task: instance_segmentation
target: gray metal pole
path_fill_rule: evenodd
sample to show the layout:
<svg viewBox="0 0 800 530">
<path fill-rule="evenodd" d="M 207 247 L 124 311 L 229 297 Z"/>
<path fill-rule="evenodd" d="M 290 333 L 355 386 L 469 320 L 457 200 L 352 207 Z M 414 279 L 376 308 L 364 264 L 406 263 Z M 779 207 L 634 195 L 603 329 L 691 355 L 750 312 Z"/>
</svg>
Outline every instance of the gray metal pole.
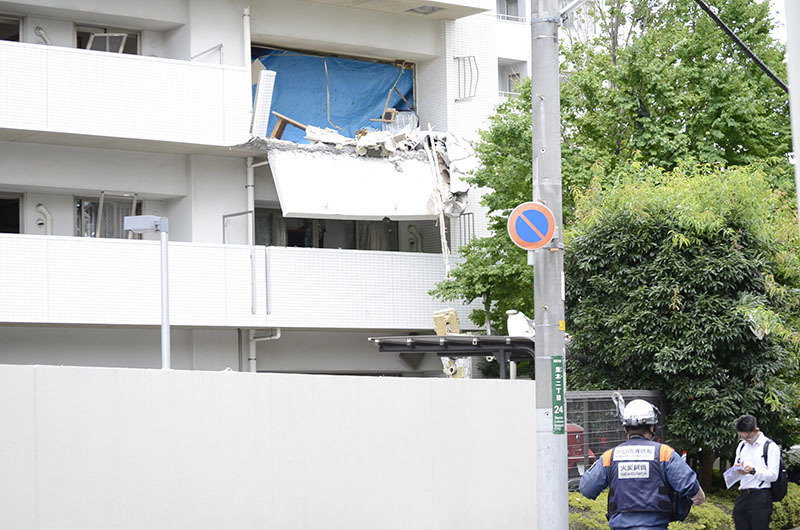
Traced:
<svg viewBox="0 0 800 530">
<path fill-rule="evenodd" d="M 531 21 L 532 51 L 531 56 L 533 139 L 533 200 L 545 204 L 553 213 L 556 225 L 555 237 L 549 245 L 533 252 L 535 315 L 536 334 L 535 339 L 537 458 L 537 525 L 539 530 L 568 530 L 568 509 L 565 371 L 563 246 L 560 129 L 560 102 L 558 36 L 559 14 L 558 0 L 533 0 Z"/>
<path fill-rule="evenodd" d="M 160 231 L 161 253 L 161 288 L 162 310 L 161 339 L 162 361 L 162 369 L 171 369 L 170 335 L 169 310 L 168 247 L 168 232 L 164 231 Z"/>
</svg>

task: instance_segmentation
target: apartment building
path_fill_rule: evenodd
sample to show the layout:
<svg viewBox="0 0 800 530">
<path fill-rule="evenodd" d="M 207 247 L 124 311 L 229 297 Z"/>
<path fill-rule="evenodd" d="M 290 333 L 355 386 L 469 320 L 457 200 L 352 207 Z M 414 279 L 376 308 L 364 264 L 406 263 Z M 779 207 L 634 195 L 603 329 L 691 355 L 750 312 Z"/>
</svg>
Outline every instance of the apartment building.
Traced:
<svg viewBox="0 0 800 530">
<path fill-rule="evenodd" d="M 469 190 L 466 209 L 446 218 L 443 233 L 439 216 L 415 208 L 408 183 L 389 171 L 379 187 L 367 182 L 395 162 L 389 159 L 366 159 L 351 167 L 347 156 L 334 153 L 317 167 L 300 164 L 309 147 L 300 130 L 289 124 L 281 141 L 298 145 L 274 156 L 253 138 L 253 121 L 269 119 L 267 132 L 276 128 L 279 113 L 299 122 L 351 135 L 346 126 L 383 119 L 383 109 L 397 109 L 396 119 L 416 120 L 420 127 L 473 140 L 495 107 L 529 71 L 530 32 L 521 0 L 314 0 L 77 0 L 0 1 L 0 363 L 140 367 L 161 367 L 160 340 L 161 305 L 158 234 L 137 235 L 122 229 L 125 215 L 155 215 L 169 218 L 169 264 L 172 367 L 177 369 L 404 375 L 440 375 L 441 361 L 431 354 L 413 358 L 378 353 L 367 337 L 431 332 L 433 311 L 447 307 L 427 294 L 447 273 L 441 233 L 454 253 L 447 263 L 456 263 L 458 247 L 472 237 L 486 235 L 486 215 L 476 190 Z M 269 109 L 253 105 L 261 71 L 276 71 Z M 469 307 L 457 307 L 463 328 L 470 329 Z"/>
</svg>

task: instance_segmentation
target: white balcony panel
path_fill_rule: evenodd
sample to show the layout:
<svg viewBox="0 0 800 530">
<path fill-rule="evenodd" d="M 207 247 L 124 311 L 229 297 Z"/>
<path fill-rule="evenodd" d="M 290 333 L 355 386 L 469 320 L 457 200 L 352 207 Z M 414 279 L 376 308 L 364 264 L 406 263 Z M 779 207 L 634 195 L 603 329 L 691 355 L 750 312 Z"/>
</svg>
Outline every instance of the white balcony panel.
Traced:
<svg viewBox="0 0 800 530">
<path fill-rule="evenodd" d="M 125 240 L 0 234 L 0 322 L 20 323 L 110 325 L 159 325 L 161 321 L 160 262 L 160 244 L 156 241 Z M 262 286 L 257 295 L 257 314 L 252 314 L 250 247 L 229 245 L 204 245 L 185 243 L 169 243 L 170 292 L 170 322 L 175 326 L 262 327 L 266 325 L 266 308 L 264 247 L 255 248 L 257 284 Z"/>
<path fill-rule="evenodd" d="M 267 247 L 270 311 L 269 323 L 274 326 L 311 328 L 404 329 L 431 329 L 433 312 L 449 306 L 457 307 L 462 328 L 473 327 L 468 319 L 469 312 L 472 308 L 433 299 L 427 292 L 444 279 L 444 265 L 441 255 L 433 254 L 322 249 Z"/>
<path fill-rule="evenodd" d="M 47 49 L 42 46 L 36 47 L 19 45 L 0 41 L 0 64 L 4 65 L 0 78 L 0 127 L 15 129 L 40 129 L 47 119 L 46 99 L 47 89 Z"/>
<path fill-rule="evenodd" d="M 496 28 L 496 33 L 497 57 L 517 61 L 527 61 L 530 55 L 531 42 L 530 25 L 524 21 L 520 21 L 497 19 Z"/>
<path fill-rule="evenodd" d="M 57 133 L 214 146 L 234 145 L 247 140 L 249 127 L 249 70 L 243 68 L 146 57 L 0 41 L 0 62 L 5 70 L 0 80 L 0 128 Z"/>
<path fill-rule="evenodd" d="M 170 322 L 174 326 L 263 328 L 268 327 L 350 329 L 432 329 L 432 312 L 453 305 L 458 309 L 463 329 L 472 327 L 467 317 L 471 308 L 432 299 L 428 293 L 445 275 L 441 255 L 435 254 L 271 247 L 254 247 L 252 270 L 250 247 L 172 242 L 169 247 L 170 291 Z M 155 326 L 160 325 L 160 242 L 150 241 L 0 234 L 0 323 L 64 325 Z M 255 271 L 256 306 L 254 315 L 251 270 Z"/>
<path fill-rule="evenodd" d="M 355 156 L 344 156 L 324 146 L 310 148 L 272 149 L 268 152 L 269 161 L 284 217 L 341 218 L 367 220 L 380 220 L 389 216 L 392 220 L 408 219 L 435 219 L 437 215 L 434 184 L 431 166 L 424 158 L 399 158 L 390 164 L 385 159 Z"/>
</svg>

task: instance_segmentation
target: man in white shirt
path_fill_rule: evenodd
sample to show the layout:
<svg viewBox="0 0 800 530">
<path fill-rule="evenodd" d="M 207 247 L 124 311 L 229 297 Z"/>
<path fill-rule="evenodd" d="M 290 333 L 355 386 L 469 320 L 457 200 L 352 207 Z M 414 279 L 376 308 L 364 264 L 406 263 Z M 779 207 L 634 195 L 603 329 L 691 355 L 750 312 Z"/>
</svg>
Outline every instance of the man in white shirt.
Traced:
<svg viewBox="0 0 800 530">
<path fill-rule="evenodd" d="M 758 429 L 756 418 L 749 414 L 739 417 L 736 423 L 736 429 L 742 441 L 737 448 L 735 465 L 742 467 L 736 470 L 743 475 L 740 483 L 739 494 L 735 502 L 733 517 L 736 530 L 768 530 L 773 507 L 770 487 L 772 482 L 777 480 L 779 472 L 780 450 L 779 446 L 773 442 L 769 444 L 766 464 L 764 458 L 764 445 L 769 439 Z"/>
</svg>

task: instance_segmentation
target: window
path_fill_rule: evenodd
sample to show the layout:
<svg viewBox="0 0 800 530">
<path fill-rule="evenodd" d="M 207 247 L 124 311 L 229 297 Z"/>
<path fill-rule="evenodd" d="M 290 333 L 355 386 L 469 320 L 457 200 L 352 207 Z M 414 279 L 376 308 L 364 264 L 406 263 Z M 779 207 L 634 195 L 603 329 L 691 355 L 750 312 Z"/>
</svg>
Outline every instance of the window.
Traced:
<svg viewBox="0 0 800 530">
<path fill-rule="evenodd" d="M 136 214 L 131 213 L 134 199 L 120 199 L 104 197 L 102 215 L 100 220 L 99 237 L 110 238 L 125 238 L 123 227 L 123 217 L 141 214 L 141 201 L 136 202 Z M 100 199 L 94 198 L 81 198 L 76 200 L 76 237 L 98 237 L 98 219 Z"/>
<path fill-rule="evenodd" d="M 0 194 L 0 233 L 20 233 L 20 198 L 6 195 Z"/>
<path fill-rule="evenodd" d="M 0 40 L 20 42 L 20 33 L 21 21 L 18 19 L 0 16 Z"/>
<path fill-rule="evenodd" d="M 501 19 L 512 20 L 518 20 L 522 18 L 520 15 L 520 10 L 518 0 L 497 0 L 496 10 Z"/>
<path fill-rule="evenodd" d="M 388 220 L 380 221 L 367 221 L 291 218 L 284 218 L 278 209 L 257 208 L 255 216 L 255 241 L 256 245 L 319 248 L 332 248 L 394 251 L 398 250 L 397 222 Z"/>
<path fill-rule="evenodd" d="M 507 90 L 509 93 L 513 93 L 517 92 L 518 86 L 521 82 L 521 75 L 518 73 L 512 73 L 507 75 Z"/>
<path fill-rule="evenodd" d="M 139 33 L 117 28 L 108 28 L 88 26 L 76 26 L 76 48 L 139 55 Z"/>
</svg>

